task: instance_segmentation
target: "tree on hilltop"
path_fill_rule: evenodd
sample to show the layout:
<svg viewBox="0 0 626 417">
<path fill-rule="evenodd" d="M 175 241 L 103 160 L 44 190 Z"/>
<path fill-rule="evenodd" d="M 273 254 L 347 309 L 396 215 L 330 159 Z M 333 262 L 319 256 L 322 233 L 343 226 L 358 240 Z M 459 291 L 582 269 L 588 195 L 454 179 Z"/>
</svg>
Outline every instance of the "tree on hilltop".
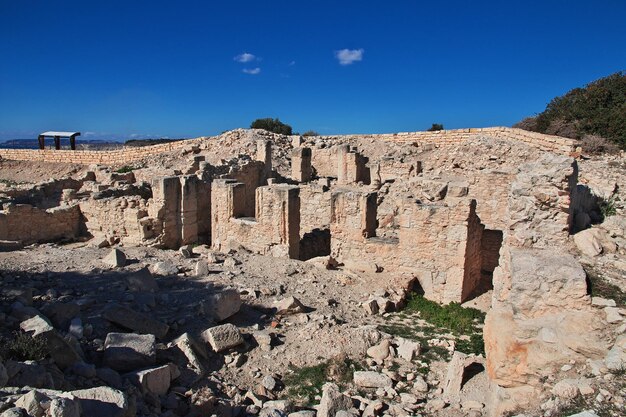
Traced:
<svg viewBox="0 0 626 417">
<path fill-rule="evenodd" d="M 292 135 L 292 127 L 289 125 L 282 122 L 277 118 L 263 118 L 261 119 L 256 119 L 251 123 L 250 127 L 254 129 L 263 129 L 274 133 L 286 135 Z"/>
</svg>

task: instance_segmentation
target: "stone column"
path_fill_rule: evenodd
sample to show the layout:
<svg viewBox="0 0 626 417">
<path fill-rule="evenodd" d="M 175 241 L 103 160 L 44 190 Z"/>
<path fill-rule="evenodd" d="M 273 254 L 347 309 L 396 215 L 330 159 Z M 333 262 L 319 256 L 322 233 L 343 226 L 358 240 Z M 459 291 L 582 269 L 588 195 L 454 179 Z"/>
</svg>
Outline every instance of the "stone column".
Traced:
<svg viewBox="0 0 626 417">
<path fill-rule="evenodd" d="M 267 140 L 257 140 L 257 149 L 256 160 L 261 161 L 265 164 L 264 173 L 265 178 L 269 178 L 271 174 L 272 170 L 272 145 L 271 141 Z"/>
<path fill-rule="evenodd" d="M 312 152 L 310 148 L 304 147 L 306 148 L 297 148 L 293 150 L 291 157 L 292 179 L 299 182 L 310 182 L 312 175 L 311 160 Z"/>
<path fill-rule="evenodd" d="M 180 215 L 181 231 L 181 244 L 185 245 L 186 244 L 197 243 L 198 239 L 198 224 L 197 215 L 198 203 L 197 199 L 198 189 L 198 178 L 195 176 L 185 176 L 180 177 L 181 189 L 181 211 Z"/>
</svg>

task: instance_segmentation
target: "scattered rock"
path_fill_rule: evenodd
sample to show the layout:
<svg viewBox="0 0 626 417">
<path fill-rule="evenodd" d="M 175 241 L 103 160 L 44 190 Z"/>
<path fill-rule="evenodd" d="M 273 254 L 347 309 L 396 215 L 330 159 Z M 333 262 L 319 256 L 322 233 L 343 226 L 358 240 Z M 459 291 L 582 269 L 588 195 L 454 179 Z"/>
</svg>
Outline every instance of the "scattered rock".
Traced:
<svg viewBox="0 0 626 417">
<path fill-rule="evenodd" d="M 221 352 L 237 346 L 245 342 L 244 341 L 237 327 L 230 323 L 213 327 L 206 330 L 202 333 L 203 340 L 210 344 L 210 345 L 215 352 Z"/>
<path fill-rule="evenodd" d="M 126 265 L 127 259 L 125 253 L 120 250 L 114 247 L 106 257 L 102 260 L 104 264 L 114 268 L 123 267 Z"/>
<path fill-rule="evenodd" d="M 369 388 L 380 388 L 391 387 L 393 383 L 391 379 L 387 375 L 380 373 L 372 371 L 355 371 L 353 379 L 355 384 L 360 387 Z"/>
<path fill-rule="evenodd" d="M 143 314 L 137 312 L 127 307 L 116 304 L 110 304 L 105 309 L 103 313 L 104 318 L 114 323 L 131 330 L 141 333 L 148 334 L 152 334 L 161 340 L 167 333 L 170 327 L 165 324 Z"/>
<path fill-rule="evenodd" d="M 124 333 L 109 333 L 105 339 L 103 362 L 112 369 L 119 371 L 130 371 L 146 367 L 154 364 L 156 360 L 155 339 L 155 335 L 144 335 Z"/>
</svg>

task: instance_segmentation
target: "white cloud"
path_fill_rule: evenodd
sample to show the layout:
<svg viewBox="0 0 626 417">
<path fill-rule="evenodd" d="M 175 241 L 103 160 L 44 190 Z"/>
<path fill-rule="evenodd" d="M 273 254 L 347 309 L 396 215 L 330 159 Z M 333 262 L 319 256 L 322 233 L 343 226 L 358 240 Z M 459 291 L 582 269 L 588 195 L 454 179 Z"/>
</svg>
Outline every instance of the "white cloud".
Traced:
<svg viewBox="0 0 626 417">
<path fill-rule="evenodd" d="M 297 62 L 292 60 L 288 65 L 290 66 L 294 66 L 296 63 Z"/>
<path fill-rule="evenodd" d="M 246 74 L 255 75 L 259 74 L 261 72 L 261 68 L 257 67 L 255 68 L 247 69 L 243 69 L 242 72 Z"/>
<path fill-rule="evenodd" d="M 335 56 L 338 60 L 340 65 L 349 65 L 355 62 L 362 61 L 364 52 L 363 48 L 358 49 L 344 49 L 335 51 Z"/>
<path fill-rule="evenodd" d="M 241 54 L 234 57 L 233 59 L 238 62 L 242 63 L 246 63 L 254 61 L 254 60 L 258 58 L 253 54 L 245 52 Z"/>
</svg>

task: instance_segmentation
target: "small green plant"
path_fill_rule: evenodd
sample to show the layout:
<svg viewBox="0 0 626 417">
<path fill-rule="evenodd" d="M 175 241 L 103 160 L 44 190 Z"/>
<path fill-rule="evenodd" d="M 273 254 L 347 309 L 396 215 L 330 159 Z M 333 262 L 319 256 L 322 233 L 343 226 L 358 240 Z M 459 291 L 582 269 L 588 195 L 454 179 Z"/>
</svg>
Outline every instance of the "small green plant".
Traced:
<svg viewBox="0 0 626 417">
<path fill-rule="evenodd" d="M 413 295 L 409 297 L 406 308 L 406 310 L 411 311 L 418 312 L 420 317 L 435 326 L 449 330 L 455 334 L 469 334 L 475 331 L 477 322 L 483 322 L 486 314 L 476 309 L 463 307 L 458 303 L 453 302 L 446 305 L 441 305 L 422 296 Z"/>
<path fill-rule="evenodd" d="M 321 135 L 317 132 L 312 130 L 310 130 L 303 133 L 302 136 L 319 136 Z"/>
<path fill-rule="evenodd" d="M 124 166 L 116 170 L 117 173 L 128 173 L 134 171 L 135 169 L 134 167 L 127 165 Z"/>
<path fill-rule="evenodd" d="M 617 215 L 617 203 L 619 200 L 619 198 L 616 194 L 606 199 L 600 199 L 598 203 L 600 210 L 602 214 L 603 218 L 608 218 L 606 217 Z"/>
<path fill-rule="evenodd" d="M 24 333 L 19 333 L 15 332 L 12 339 L 0 338 L 0 356 L 7 359 L 11 359 L 19 361 L 24 361 L 31 360 L 35 361 L 43 359 L 49 355 L 49 350 L 45 338 L 40 335 L 34 337 Z"/>
<path fill-rule="evenodd" d="M 314 404 L 315 396 L 320 395 L 323 384 L 330 380 L 341 386 L 346 384 L 352 381 L 354 371 L 363 369 L 360 364 L 351 360 L 344 356 L 340 356 L 312 366 L 297 368 L 292 368 L 293 373 L 283 378 L 289 397 L 304 405 Z"/>
</svg>

